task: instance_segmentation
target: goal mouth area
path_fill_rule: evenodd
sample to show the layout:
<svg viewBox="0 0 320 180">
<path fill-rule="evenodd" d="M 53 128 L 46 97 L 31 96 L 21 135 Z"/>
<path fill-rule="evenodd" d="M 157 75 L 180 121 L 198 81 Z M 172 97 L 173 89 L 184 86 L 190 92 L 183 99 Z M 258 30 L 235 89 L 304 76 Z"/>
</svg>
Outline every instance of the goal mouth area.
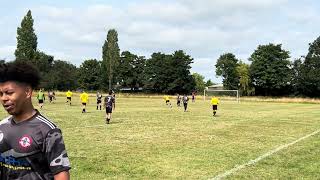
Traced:
<svg viewBox="0 0 320 180">
<path fill-rule="evenodd" d="M 220 100 L 233 101 L 239 102 L 240 101 L 239 90 L 217 90 L 205 89 L 203 94 L 204 100 L 211 99 L 211 97 L 215 96 L 219 98 Z"/>
</svg>

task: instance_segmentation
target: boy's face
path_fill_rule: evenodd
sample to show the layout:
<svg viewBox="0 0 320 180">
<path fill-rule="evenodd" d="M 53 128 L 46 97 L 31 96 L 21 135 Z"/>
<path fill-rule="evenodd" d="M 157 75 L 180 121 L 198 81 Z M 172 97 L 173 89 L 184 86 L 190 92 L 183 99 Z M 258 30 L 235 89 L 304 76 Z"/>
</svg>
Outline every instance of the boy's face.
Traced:
<svg viewBox="0 0 320 180">
<path fill-rule="evenodd" d="M 26 106 L 31 101 L 32 91 L 31 87 L 28 86 L 23 84 L 12 81 L 6 81 L 8 82 L 0 83 L 0 101 L 6 111 L 11 115 L 19 115 L 24 112 L 23 111 Z"/>
</svg>

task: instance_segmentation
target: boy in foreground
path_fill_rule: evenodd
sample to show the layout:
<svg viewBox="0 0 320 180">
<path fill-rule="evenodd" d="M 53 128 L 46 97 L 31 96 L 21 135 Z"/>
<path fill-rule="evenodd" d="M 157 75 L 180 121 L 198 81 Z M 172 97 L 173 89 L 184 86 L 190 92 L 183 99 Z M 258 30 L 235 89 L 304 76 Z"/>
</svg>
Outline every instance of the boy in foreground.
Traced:
<svg viewBox="0 0 320 180">
<path fill-rule="evenodd" d="M 19 62 L 0 64 L 0 102 L 10 116 L 0 122 L 0 179 L 5 180 L 18 179 L 37 180 L 41 179 L 46 180 L 69 180 L 69 176 L 70 164 L 61 131 L 57 126 L 48 119 L 42 115 L 34 107 L 32 103 L 32 94 L 34 89 L 39 85 L 40 79 L 39 72 L 32 66 L 26 63 Z"/>
</svg>

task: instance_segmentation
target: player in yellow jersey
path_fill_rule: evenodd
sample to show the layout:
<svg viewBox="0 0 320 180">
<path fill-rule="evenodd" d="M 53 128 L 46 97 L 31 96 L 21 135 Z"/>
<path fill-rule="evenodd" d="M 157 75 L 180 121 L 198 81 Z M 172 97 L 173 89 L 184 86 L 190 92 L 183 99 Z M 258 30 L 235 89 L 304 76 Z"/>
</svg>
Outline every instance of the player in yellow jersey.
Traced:
<svg viewBox="0 0 320 180">
<path fill-rule="evenodd" d="M 40 107 L 41 110 L 42 108 L 45 100 L 45 96 L 42 89 L 40 89 L 37 95 L 38 102 Z"/>
<path fill-rule="evenodd" d="M 213 111 L 213 116 L 215 116 L 216 115 L 217 107 L 219 103 L 219 101 L 217 97 L 213 96 L 211 99 L 211 103 Z"/>
<path fill-rule="evenodd" d="M 71 107 L 71 101 L 72 93 L 69 89 L 66 93 L 67 101 L 65 102 L 70 104 Z"/>
<path fill-rule="evenodd" d="M 166 103 L 166 105 L 170 107 L 171 109 L 172 107 L 169 96 L 166 95 L 165 97 L 164 95 L 164 99 Z"/>
<path fill-rule="evenodd" d="M 86 106 L 89 100 L 89 96 L 88 95 L 84 90 L 81 95 L 80 93 L 80 100 L 82 104 L 82 113 L 85 113 L 86 111 Z"/>
</svg>

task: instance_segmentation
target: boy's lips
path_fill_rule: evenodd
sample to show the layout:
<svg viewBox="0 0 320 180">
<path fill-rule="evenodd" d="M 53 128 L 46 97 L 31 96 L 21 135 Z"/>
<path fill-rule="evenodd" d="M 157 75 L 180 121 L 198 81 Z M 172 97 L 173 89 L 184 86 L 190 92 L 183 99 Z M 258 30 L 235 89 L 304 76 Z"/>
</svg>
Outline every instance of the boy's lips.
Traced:
<svg viewBox="0 0 320 180">
<path fill-rule="evenodd" d="M 12 110 L 14 106 L 12 105 L 14 104 L 6 104 L 8 105 L 3 105 L 4 109 L 7 111 L 8 111 Z"/>
</svg>

